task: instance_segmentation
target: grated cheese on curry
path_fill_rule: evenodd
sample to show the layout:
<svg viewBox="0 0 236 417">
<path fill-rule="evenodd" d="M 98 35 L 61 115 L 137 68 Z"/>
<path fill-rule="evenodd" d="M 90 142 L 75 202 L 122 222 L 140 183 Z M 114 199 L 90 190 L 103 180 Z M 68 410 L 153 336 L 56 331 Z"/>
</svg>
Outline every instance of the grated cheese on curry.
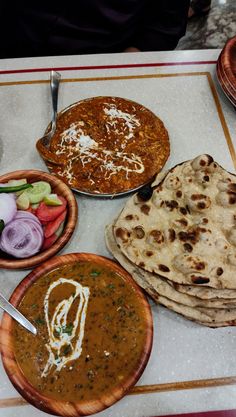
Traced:
<svg viewBox="0 0 236 417">
<path fill-rule="evenodd" d="M 49 152 L 60 165 L 48 163 L 49 169 L 64 180 L 68 185 L 81 191 L 105 194 L 115 194 L 136 188 L 152 179 L 155 174 L 161 170 L 169 155 L 169 141 L 168 134 L 161 120 L 149 110 L 139 104 L 132 101 L 117 97 L 93 97 L 74 104 L 59 114 L 56 132 L 51 140 Z M 44 149 L 44 159 L 47 159 L 47 149 Z"/>
</svg>

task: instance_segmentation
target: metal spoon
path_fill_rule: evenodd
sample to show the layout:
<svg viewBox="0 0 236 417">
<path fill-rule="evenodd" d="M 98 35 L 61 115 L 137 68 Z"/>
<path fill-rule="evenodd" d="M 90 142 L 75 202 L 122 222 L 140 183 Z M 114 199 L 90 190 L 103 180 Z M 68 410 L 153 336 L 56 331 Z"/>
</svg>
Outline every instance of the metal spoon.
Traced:
<svg viewBox="0 0 236 417">
<path fill-rule="evenodd" d="M 19 323 L 29 331 L 35 335 L 37 334 L 37 330 L 16 308 L 10 303 L 6 300 L 4 296 L 0 294 L 0 308 L 1 308 L 17 321 Z"/>
<path fill-rule="evenodd" d="M 50 143 L 51 138 L 55 132 L 56 128 L 57 111 L 58 97 L 59 86 L 61 75 L 61 74 L 53 70 L 50 73 L 50 85 L 51 89 L 52 105 L 53 114 L 52 115 L 51 127 L 50 131 L 45 134 L 40 140 L 43 145 L 48 147 Z"/>
</svg>

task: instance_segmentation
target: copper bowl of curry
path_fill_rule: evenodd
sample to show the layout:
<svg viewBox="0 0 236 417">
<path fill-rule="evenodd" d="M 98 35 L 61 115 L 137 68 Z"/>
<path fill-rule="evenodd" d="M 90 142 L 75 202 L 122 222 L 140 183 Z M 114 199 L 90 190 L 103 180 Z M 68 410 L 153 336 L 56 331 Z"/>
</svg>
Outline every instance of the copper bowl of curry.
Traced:
<svg viewBox="0 0 236 417">
<path fill-rule="evenodd" d="M 35 269 L 17 287 L 9 300 L 37 327 L 38 335 L 34 336 L 4 313 L 0 330 L 0 344 L 4 368 L 14 386 L 25 399 L 39 409 L 52 414 L 68 417 L 93 414 L 110 406 L 122 398 L 137 381 L 145 369 L 151 351 L 153 331 L 152 318 L 150 307 L 142 291 L 127 272 L 112 260 L 93 254 L 83 253 L 65 255 L 53 258 Z"/>
<path fill-rule="evenodd" d="M 113 197 L 123 195 L 136 190 L 151 181 L 156 174 L 162 169 L 170 153 L 170 146 L 168 133 L 163 123 L 151 110 L 136 102 L 121 97 L 100 96 L 78 101 L 58 113 L 56 130 L 50 141 L 49 146 L 45 146 L 44 141 L 39 139 L 36 145 L 38 152 L 45 162 L 49 170 L 62 179 L 69 187 L 83 194 L 95 197 Z M 50 125 L 46 131 L 50 130 Z"/>
<path fill-rule="evenodd" d="M 78 218 L 78 206 L 74 195 L 70 188 L 60 179 L 53 175 L 39 170 L 35 170 L 18 170 L 7 173 L 0 176 L 0 183 L 3 184 L 13 180 L 19 180 L 26 179 L 28 183 L 34 183 L 39 181 L 48 183 L 51 188 L 51 192 L 56 194 L 64 200 L 66 207 L 66 216 L 63 222 L 63 227 L 59 236 L 54 238 L 48 247 L 41 247 L 37 253 L 28 257 L 22 258 L 18 258 L 14 256 L 11 256 L 0 249 L 0 268 L 13 269 L 30 269 L 40 264 L 58 253 L 69 241 L 74 232 Z M 44 229 L 46 228 L 46 224 L 50 224 L 49 223 L 44 223 Z M 49 239 L 54 236 L 51 235 Z"/>
</svg>

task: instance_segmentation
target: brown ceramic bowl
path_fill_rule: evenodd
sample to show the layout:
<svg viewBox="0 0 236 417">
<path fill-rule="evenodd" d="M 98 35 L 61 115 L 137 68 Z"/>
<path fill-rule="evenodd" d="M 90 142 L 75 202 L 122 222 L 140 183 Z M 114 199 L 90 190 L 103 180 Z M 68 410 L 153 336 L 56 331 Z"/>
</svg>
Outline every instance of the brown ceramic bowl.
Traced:
<svg viewBox="0 0 236 417">
<path fill-rule="evenodd" d="M 222 65 L 221 59 L 218 59 L 217 63 L 216 72 L 219 83 L 222 89 L 226 96 L 235 107 L 236 105 L 236 92 L 232 89 L 231 85 L 228 80 L 228 79 L 225 75 Z"/>
<path fill-rule="evenodd" d="M 221 62 L 223 70 L 224 76 L 227 80 L 231 87 L 234 92 L 234 96 L 236 99 L 236 36 L 234 36 L 234 37 L 228 40 L 226 44 L 221 53 Z"/>
<path fill-rule="evenodd" d="M 73 233 L 77 222 L 78 214 L 78 209 L 76 200 L 72 192 L 67 185 L 63 183 L 63 181 L 52 175 L 38 170 L 20 170 L 12 172 L 0 176 L 0 183 L 4 183 L 14 179 L 21 179 L 26 178 L 28 182 L 45 181 L 50 183 L 53 192 L 63 197 L 67 200 L 67 216 L 63 232 L 55 242 L 47 249 L 36 254 L 31 257 L 23 259 L 19 259 L 6 255 L 2 252 L 0 252 L 0 268 L 13 269 L 29 269 L 45 261 L 53 256 L 57 253 L 67 244 Z"/>
<path fill-rule="evenodd" d="M 150 307 L 142 291 L 127 272 L 115 262 L 109 259 L 94 254 L 83 253 L 79 254 L 69 254 L 53 258 L 38 267 L 32 272 L 20 283 L 11 296 L 10 301 L 16 308 L 25 296 L 28 289 L 40 278 L 46 274 L 56 270 L 61 267 L 77 263 L 90 263 L 91 268 L 95 263 L 97 268 L 106 268 L 111 273 L 118 274 L 128 285 L 129 291 L 132 291 L 132 300 L 135 300 L 136 306 L 139 312 L 139 322 L 141 326 L 143 334 L 139 349 L 128 373 L 121 381 L 117 374 L 111 378 L 116 378 L 116 382 L 112 386 L 108 384 L 105 391 L 99 394 L 98 393 L 91 399 L 78 400 L 73 392 L 73 401 L 62 401 L 62 396 L 58 399 L 49 398 L 30 384 L 24 375 L 16 361 L 14 348 L 13 329 L 18 326 L 10 316 L 4 313 L 0 329 L 0 346 L 2 357 L 4 367 L 12 384 L 26 400 L 39 409 L 52 414 L 69 417 L 74 417 L 96 413 L 110 406 L 122 398 L 137 381 L 144 370 L 151 352 L 153 331 L 152 317 Z M 106 340 L 99 332 L 100 326 L 93 324 L 93 328 L 96 333 L 96 339 L 101 338 L 101 347 L 97 348 L 99 356 L 101 353 L 101 348 L 105 348 Z M 88 356 L 87 353 L 94 352 L 94 346 L 89 338 L 89 334 L 87 333 L 88 350 L 83 351 L 84 358 Z M 122 347 L 127 349 L 127 341 L 125 340 L 122 345 L 116 343 L 112 346 L 120 346 L 122 361 L 121 367 L 125 367 L 124 363 L 125 357 L 123 354 Z M 93 298 L 92 291 L 94 288 L 91 284 L 90 289 L 91 302 L 96 311 L 97 300 Z M 110 310 L 105 303 L 102 302 L 104 313 L 109 314 Z M 82 362 L 78 362 L 73 365 L 77 373 L 79 365 Z M 107 372 L 110 374 L 113 360 L 112 358 Z M 134 330 L 126 330 L 132 333 L 130 337 L 133 343 Z M 103 382 L 98 377 L 97 387 Z M 134 354 L 132 349 L 129 348 L 130 344 L 128 344 L 128 351 Z M 82 351 L 86 345 L 83 338 Z M 79 375 L 74 379 L 80 383 Z M 96 365 L 95 358 L 93 368 L 97 370 Z M 70 373 L 70 380 L 74 377 Z M 88 330 L 85 326 L 85 335 Z M 64 382 L 63 387 L 68 385 Z M 53 304 L 56 311 L 56 304 Z M 95 311 L 90 308 L 90 312 Z M 116 332 L 120 334 L 116 327 Z M 28 346 L 32 346 L 31 342 Z M 92 357 L 96 354 L 92 353 Z M 95 286 L 98 285 L 95 281 Z M 137 325 L 133 326 L 135 329 Z"/>
</svg>

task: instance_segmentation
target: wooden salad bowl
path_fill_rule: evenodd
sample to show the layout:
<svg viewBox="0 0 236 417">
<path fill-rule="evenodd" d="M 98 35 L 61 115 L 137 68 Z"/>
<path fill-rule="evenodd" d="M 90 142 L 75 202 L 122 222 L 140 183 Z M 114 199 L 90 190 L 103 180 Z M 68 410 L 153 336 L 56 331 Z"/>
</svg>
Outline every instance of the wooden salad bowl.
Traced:
<svg viewBox="0 0 236 417">
<path fill-rule="evenodd" d="M 129 290 L 131 290 L 137 304 L 144 336 L 141 343 L 141 349 L 135 360 L 136 365 L 122 381 L 117 378 L 116 385 L 112 387 L 108 385 L 107 390 L 94 399 L 78 400 L 74 396 L 72 401 L 64 401 L 60 399 L 50 398 L 39 391 L 27 380 L 20 368 L 15 358 L 13 332 L 15 321 L 4 312 L 0 329 L 0 346 L 4 368 L 11 382 L 21 395 L 30 403 L 39 409 L 54 415 L 70 417 L 76 417 L 96 413 L 110 406 L 122 398 L 137 381 L 143 372 L 149 358 L 152 346 L 153 330 L 152 316 L 150 307 L 143 292 L 134 281 L 128 272 L 112 260 L 94 254 L 84 253 L 78 253 L 54 257 L 38 267 L 24 278 L 13 292 L 10 301 L 16 308 L 25 295 L 26 291 L 40 278 L 46 274 L 56 270 L 61 267 L 85 262 L 94 265 L 94 263 L 100 268 L 105 268 L 112 273 L 118 274 L 127 285 Z M 85 349 L 84 356 L 89 352 Z M 75 364 L 75 368 L 78 369 L 79 365 Z M 99 377 L 97 384 L 101 384 Z M 105 303 L 102 308 L 106 309 Z"/>
<path fill-rule="evenodd" d="M 67 202 L 67 216 L 62 234 L 58 238 L 49 248 L 39 252 L 29 258 L 19 259 L 4 254 L 4 252 L 0 252 L 0 268 L 13 269 L 29 269 L 45 261 L 53 256 L 61 250 L 67 243 L 70 239 L 75 229 L 78 216 L 78 208 L 76 200 L 72 192 L 64 182 L 53 175 L 39 170 L 17 170 L 0 176 L 0 183 L 4 183 L 14 179 L 16 180 L 25 178 L 30 183 L 38 181 L 45 181 L 50 183 L 53 193 L 57 194 L 65 198 Z"/>
</svg>

